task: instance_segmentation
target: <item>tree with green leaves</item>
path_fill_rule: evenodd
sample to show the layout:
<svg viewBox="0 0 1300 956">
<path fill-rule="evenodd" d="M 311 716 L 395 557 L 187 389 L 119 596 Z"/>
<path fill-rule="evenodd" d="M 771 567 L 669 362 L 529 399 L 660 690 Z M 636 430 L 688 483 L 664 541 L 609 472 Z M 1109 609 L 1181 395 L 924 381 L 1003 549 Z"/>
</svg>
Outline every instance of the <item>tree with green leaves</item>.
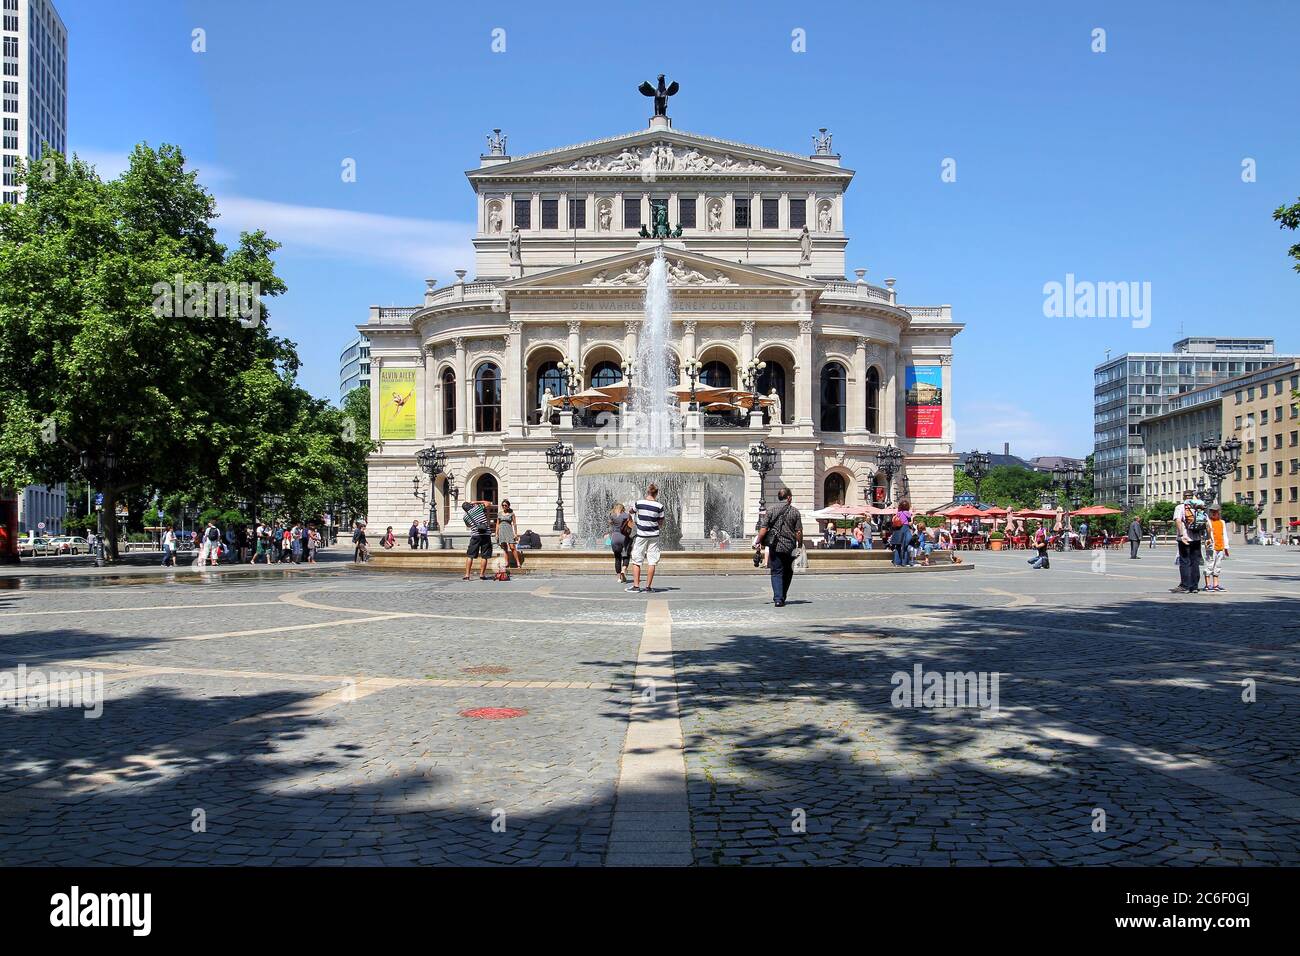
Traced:
<svg viewBox="0 0 1300 956">
<path fill-rule="evenodd" d="M 27 190 L 24 204 L 0 207 L 0 485 L 61 481 L 80 475 L 103 493 L 107 540 L 116 558 L 116 502 L 127 502 L 135 520 L 159 495 L 181 493 L 193 502 L 226 509 L 270 492 L 304 508 L 369 451 L 349 442 L 340 411 L 309 395 L 295 383 L 299 362 L 293 343 L 270 334 L 264 301 L 285 291 L 271 257 L 278 245 L 260 231 L 243 233 L 233 250 L 215 239 L 216 202 L 187 168 L 179 147 L 139 145 L 123 175 L 106 183 L 84 162 L 47 153 L 36 173 L 19 166 L 16 174 Z"/>
<path fill-rule="evenodd" d="M 1295 231 L 1300 228 L 1300 199 L 1295 204 L 1279 206 L 1273 213 L 1273 220 L 1279 223 L 1279 228 Z M 1300 241 L 1289 248 L 1288 254 L 1295 262 L 1293 268 L 1296 272 L 1300 272 Z"/>
</svg>

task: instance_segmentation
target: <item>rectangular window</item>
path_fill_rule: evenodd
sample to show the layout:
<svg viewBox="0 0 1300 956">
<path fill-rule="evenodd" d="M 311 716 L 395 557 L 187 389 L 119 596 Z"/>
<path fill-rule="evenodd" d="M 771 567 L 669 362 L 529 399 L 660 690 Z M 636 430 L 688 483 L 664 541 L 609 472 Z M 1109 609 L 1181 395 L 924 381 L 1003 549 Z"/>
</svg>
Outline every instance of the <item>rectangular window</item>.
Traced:
<svg viewBox="0 0 1300 956">
<path fill-rule="evenodd" d="M 807 223 L 807 199 L 789 199 L 790 217 L 790 225 L 792 229 L 802 229 Z"/>
<path fill-rule="evenodd" d="M 541 201 L 541 229 L 559 229 L 558 212 L 558 199 L 549 199 L 543 198 Z"/>
<path fill-rule="evenodd" d="M 737 229 L 747 229 L 750 225 L 750 201 L 749 197 L 736 196 L 734 200 L 734 227 Z"/>
<path fill-rule="evenodd" d="M 521 229 L 531 229 L 531 200 L 527 199 L 515 199 L 513 204 L 514 212 L 514 225 Z"/>
<path fill-rule="evenodd" d="M 586 229 L 586 200 L 570 198 L 569 201 L 569 227 L 572 229 Z"/>
<path fill-rule="evenodd" d="M 624 228 L 634 229 L 638 229 L 642 226 L 641 213 L 641 197 L 624 197 L 623 202 Z"/>
<path fill-rule="evenodd" d="M 761 212 L 762 217 L 761 226 L 764 229 L 775 229 L 779 228 L 779 200 L 774 198 L 763 198 Z"/>
<path fill-rule="evenodd" d="M 696 228 L 696 197 L 692 196 L 688 197 L 679 196 L 678 201 L 678 224 L 684 229 L 692 229 Z"/>
</svg>

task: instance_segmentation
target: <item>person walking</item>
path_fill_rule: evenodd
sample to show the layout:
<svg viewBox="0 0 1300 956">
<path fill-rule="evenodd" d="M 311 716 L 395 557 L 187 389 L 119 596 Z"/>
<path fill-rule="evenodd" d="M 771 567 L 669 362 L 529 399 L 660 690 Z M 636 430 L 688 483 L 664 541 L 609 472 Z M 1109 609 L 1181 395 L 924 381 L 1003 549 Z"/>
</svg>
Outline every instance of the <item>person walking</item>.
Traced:
<svg viewBox="0 0 1300 956">
<path fill-rule="evenodd" d="M 162 538 L 163 558 L 161 567 L 175 567 L 176 540 L 176 535 L 174 531 L 173 525 L 169 523 Z"/>
<path fill-rule="evenodd" d="M 418 519 L 413 519 L 412 523 L 408 531 L 408 547 L 412 550 L 418 549 L 419 545 L 419 536 L 420 532 Z"/>
<path fill-rule="evenodd" d="M 1204 569 L 1205 589 L 1212 592 L 1219 592 L 1227 590 L 1219 584 L 1222 561 L 1230 556 L 1226 526 L 1221 516 L 1221 509 L 1216 505 L 1209 510 L 1206 545 L 1208 563 Z"/>
<path fill-rule="evenodd" d="M 1193 496 L 1192 491 L 1185 491 L 1183 500 L 1174 509 L 1174 521 L 1178 552 L 1178 564 L 1180 575 L 1180 582 L 1177 587 L 1170 589 L 1171 593 L 1198 593 L 1200 581 L 1201 547 L 1201 524 L 1198 520 L 1197 509 L 1200 503 Z"/>
<path fill-rule="evenodd" d="M 492 555 L 492 524 L 488 509 L 492 506 L 492 502 L 484 500 L 462 502 L 463 520 L 470 532 L 465 573 L 462 580 L 470 581 L 473 562 L 476 557 L 480 559 L 479 580 L 489 580 L 487 573 L 488 563 Z"/>
<path fill-rule="evenodd" d="M 613 554 L 616 579 L 621 583 L 626 583 L 627 579 L 624 570 L 624 558 L 632 523 L 631 518 L 625 507 L 621 502 L 616 502 L 612 508 L 609 519 L 609 538 L 611 550 Z"/>
<path fill-rule="evenodd" d="M 1130 559 L 1140 559 L 1138 552 L 1143 536 L 1141 524 L 1136 513 L 1132 518 L 1128 531 L 1128 538 L 1130 546 Z"/>
<path fill-rule="evenodd" d="M 522 566 L 517 546 L 515 522 L 517 518 L 508 499 L 502 499 L 497 515 L 496 536 L 497 542 L 505 557 L 508 567 L 518 568 Z"/>
<path fill-rule="evenodd" d="M 220 547 L 222 536 L 221 532 L 214 520 L 209 520 L 203 538 L 203 548 L 200 553 L 200 564 L 208 563 L 213 567 L 219 563 Z"/>
<path fill-rule="evenodd" d="M 793 577 L 796 554 L 802 545 L 802 519 L 798 510 L 793 507 L 791 490 L 783 486 L 777 493 L 778 504 L 763 519 L 754 543 L 755 552 L 761 551 L 766 541 L 768 549 L 768 562 L 774 607 L 785 607 Z"/>
<path fill-rule="evenodd" d="M 657 501 L 658 489 L 657 484 L 651 483 L 646 490 L 646 495 L 634 504 L 632 515 L 636 533 L 632 554 L 633 582 L 624 589 L 629 592 L 641 592 L 640 583 L 643 566 L 648 564 L 645 592 L 653 593 L 653 579 L 661 554 L 659 543 L 661 529 L 665 519 L 665 510 L 663 505 Z"/>
<path fill-rule="evenodd" d="M 267 565 L 271 565 L 271 531 L 265 522 L 259 522 L 255 530 L 255 547 L 252 564 L 256 564 L 259 558 L 264 557 Z"/>
<path fill-rule="evenodd" d="M 354 562 L 361 563 L 369 560 L 369 554 L 365 523 L 361 521 L 357 521 L 352 539 L 354 546 Z"/>
<path fill-rule="evenodd" d="M 1148 546 L 1150 550 L 1156 548 L 1157 535 L 1157 531 L 1154 521 L 1150 525 L 1148 533 L 1149 537 L 1149 542 Z"/>
</svg>

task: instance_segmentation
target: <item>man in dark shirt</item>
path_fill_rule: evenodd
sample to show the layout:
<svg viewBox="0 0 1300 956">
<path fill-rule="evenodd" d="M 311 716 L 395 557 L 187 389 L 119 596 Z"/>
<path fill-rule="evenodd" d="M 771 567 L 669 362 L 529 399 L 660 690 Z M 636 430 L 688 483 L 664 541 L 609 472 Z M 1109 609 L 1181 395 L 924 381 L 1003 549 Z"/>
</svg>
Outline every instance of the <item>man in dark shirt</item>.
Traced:
<svg viewBox="0 0 1300 956">
<path fill-rule="evenodd" d="M 755 550 L 761 549 L 766 541 L 768 549 L 768 560 L 775 607 L 781 607 L 785 605 L 793 575 L 795 553 L 802 545 L 802 520 L 799 511 L 793 507 L 791 491 L 784 487 L 777 492 L 778 504 L 762 518 L 754 546 Z"/>
</svg>

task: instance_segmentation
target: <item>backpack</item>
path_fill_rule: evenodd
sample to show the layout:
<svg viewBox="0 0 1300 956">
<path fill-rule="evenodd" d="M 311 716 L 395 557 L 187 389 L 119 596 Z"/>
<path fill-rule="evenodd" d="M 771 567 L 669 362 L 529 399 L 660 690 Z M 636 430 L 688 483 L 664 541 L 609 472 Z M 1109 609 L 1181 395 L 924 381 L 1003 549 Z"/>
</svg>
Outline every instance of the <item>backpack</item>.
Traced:
<svg viewBox="0 0 1300 956">
<path fill-rule="evenodd" d="M 221 535 L 219 530 L 215 527 L 210 527 L 207 531 L 206 536 L 209 541 L 215 542 L 220 540 Z"/>
<path fill-rule="evenodd" d="M 892 517 L 891 526 L 896 529 L 902 527 L 903 523 L 900 515 L 896 514 Z"/>
</svg>

